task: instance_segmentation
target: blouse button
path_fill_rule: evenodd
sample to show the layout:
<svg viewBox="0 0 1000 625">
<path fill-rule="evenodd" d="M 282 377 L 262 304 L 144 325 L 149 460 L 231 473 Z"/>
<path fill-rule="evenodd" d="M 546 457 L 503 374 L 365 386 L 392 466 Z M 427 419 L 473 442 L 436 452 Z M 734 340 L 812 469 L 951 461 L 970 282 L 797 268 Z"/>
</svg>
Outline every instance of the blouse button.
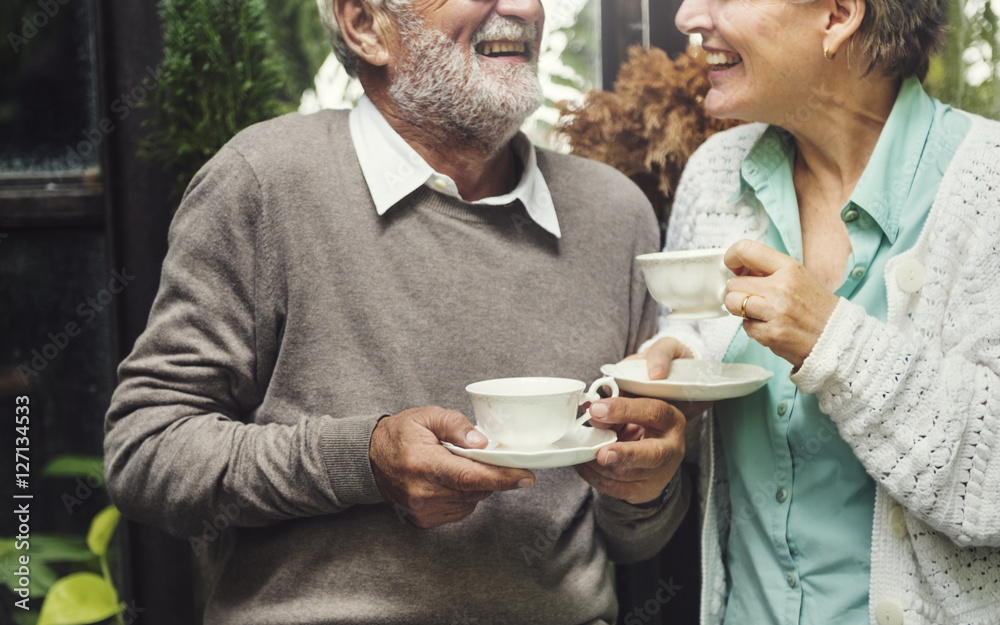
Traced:
<svg viewBox="0 0 1000 625">
<path fill-rule="evenodd" d="M 858 266 L 852 270 L 851 275 L 855 279 L 859 280 L 865 277 L 867 272 L 864 267 Z"/>
<path fill-rule="evenodd" d="M 920 290 L 924 284 L 925 280 L 925 269 L 921 262 L 915 259 L 909 259 L 898 266 L 895 273 L 897 284 L 903 292 L 912 294 Z"/>
<path fill-rule="evenodd" d="M 856 221 L 859 217 L 859 211 L 852 209 L 848 209 L 850 210 L 845 211 L 843 215 L 843 220 L 848 223 Z"/>
<path fill-rule="evenodd" d="M 899 604 L 891 600 L 883 600 L 876 605 L 874 610 L 876 622 L 880 625 L 903 625 L 903 613 Z"/>
</svg>

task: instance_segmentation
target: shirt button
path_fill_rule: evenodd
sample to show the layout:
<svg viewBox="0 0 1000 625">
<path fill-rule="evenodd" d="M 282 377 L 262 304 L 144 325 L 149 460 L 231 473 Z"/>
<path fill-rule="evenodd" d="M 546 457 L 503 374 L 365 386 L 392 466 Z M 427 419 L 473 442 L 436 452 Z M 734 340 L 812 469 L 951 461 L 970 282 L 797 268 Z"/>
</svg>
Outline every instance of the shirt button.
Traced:
<svg viewBox="0 0 1000 625">
<path fill-rule="evenodd" d="M 904 538 L 908 536 L 908 531 L 902 506 L 894 505 L 890 510 L 888 517 L 889 528 L 893 536 L 899 539 Z"/>
<path fill-rule="evenodd" d="M 856 221 L 859 217 L 859 211 L 852 209 L 848 209 L 850 210 L 845 211 L 843 215 L 843 220 L 848 223 Z"/>
<path fill-rule="evenodd" d="M 444 191 L 448 188 L 448 184 L 446 179 L 442 177 L 436 177 L 433 182 L 434 187 L 440 191 Z"/>
<path fill-rule="evenodd" d="M 788 496 L 788 491 L 784 488 L 780 488 L 776 493 L 776 498 L 777 502 L 781 503 L 785 502 Z"/>
<path fill-rule="evenodd" d="M 900 264 L 897 268 L 895 274 L 897 284 L 902 291 L 906 293 L 915 293 L 921 289 L 925 280 L 925 269 L 921 262 L 912 258 Z"/>
<path fill-rule="evenodd" d="M 899 604 L 891 600 L 882 600 L 874 608 L 876 622 L 880 625 L 903 625 L 903 613 Z"/>
<path fill-rule="evenodd" d="M 786 575 L 786 581 L 790 588 L 795 588 L 797 585 L 797 579 L 794 573 L 788 572 Z"/>
<path fill-rule="evenodd" d="M 860 266 L 853 269 L 851 273 L 852 278 L 859 280 L 865 277 L 867 271 L 864 267 L 860 267 Z"/>
<path fill-rule="evenodd" d="M 788 402 L 783 400 L 778 404 L 776 409 L 779 416 L 784 416 L 788 411 Z"/>
</svg>

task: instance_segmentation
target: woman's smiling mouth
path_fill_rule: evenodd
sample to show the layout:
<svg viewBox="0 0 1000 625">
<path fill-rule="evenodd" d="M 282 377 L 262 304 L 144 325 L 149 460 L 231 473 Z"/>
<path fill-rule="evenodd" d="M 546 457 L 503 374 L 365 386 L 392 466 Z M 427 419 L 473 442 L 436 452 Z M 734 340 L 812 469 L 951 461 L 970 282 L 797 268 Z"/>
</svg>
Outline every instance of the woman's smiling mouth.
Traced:
<svg viewBox="0 0 1000 625">
<path fill-rule="evenodd" d="M 706 51 L 706 61 L 711 66 L 713 71 L 724 70 L 742 63 L 742 57 L 737 53 L 722 51 Z"/>
</svg>

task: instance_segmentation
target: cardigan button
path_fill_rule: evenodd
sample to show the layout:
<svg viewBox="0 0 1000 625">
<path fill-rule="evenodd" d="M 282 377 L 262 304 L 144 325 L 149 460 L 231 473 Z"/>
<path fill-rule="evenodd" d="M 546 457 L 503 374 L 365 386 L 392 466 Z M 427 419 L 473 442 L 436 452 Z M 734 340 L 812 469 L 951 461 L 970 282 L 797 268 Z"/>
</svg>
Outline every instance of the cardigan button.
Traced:
<svg viewBox="0 0 1000 625">
<path fill-rule="evenodd" d="M 890 510 L 888 517 L 888 523 L 890 531 L 894 537 L 901 539 L 908 536 L 908 531 L 902 506 L 894 505 Z"/>
<path fill-rule="evenodd" d="M 900 264 L 896 269 L 895 275 L 897 284 L 902 291 L 910 294 L 915 293 L 921 289 L 925 281 L 925 269 L 922 263 L 915 259 L 909 259 Z"/>
<path fill-rule="evenodd" d="M 876 622 L 880 625 L 903 625 L 903 613 L 899 604 L 891 600 L 883 600 L 876 605 L 874 609 Z"/>
</svg>

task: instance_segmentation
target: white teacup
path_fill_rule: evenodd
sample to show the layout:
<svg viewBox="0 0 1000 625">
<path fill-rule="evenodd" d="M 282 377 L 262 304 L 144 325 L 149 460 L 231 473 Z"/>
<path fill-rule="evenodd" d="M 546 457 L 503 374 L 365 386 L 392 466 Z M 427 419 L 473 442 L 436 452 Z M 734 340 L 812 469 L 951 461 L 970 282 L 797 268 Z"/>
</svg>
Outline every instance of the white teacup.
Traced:
<svg viewBox="0 0 1000 625">
<path fill-rule="evenodd" d="M 487 380 L 469 384 L 466 388 L 471 400 L 479 428 L 491 440 L 511 449 L 536 450 L 554 443 L 575 427 L 590 419 L 589 411 L 577 419 L 578 409 L 582 404 L 600 399 L 596 389 L 606 386 L 610 388 L 612 397 L 618 397 L 619 390 L 614 378 L 604 377 L 596 380 L 584 394 L 586 383 L 575 379 L 542 377 L 517 377 Z"/>
<path fill-rule="evenodd" d="M 644 275 L 647 287 L 657 301 L 670 309 L 671 316 L 676 319 L 704 319 L 724 316 L 728 314 L 723 305 L 726 283 L 735 275 L 724 265 L 725 249 L 698 249 L 647 254 L 636 257 Z"/>
</svg>

